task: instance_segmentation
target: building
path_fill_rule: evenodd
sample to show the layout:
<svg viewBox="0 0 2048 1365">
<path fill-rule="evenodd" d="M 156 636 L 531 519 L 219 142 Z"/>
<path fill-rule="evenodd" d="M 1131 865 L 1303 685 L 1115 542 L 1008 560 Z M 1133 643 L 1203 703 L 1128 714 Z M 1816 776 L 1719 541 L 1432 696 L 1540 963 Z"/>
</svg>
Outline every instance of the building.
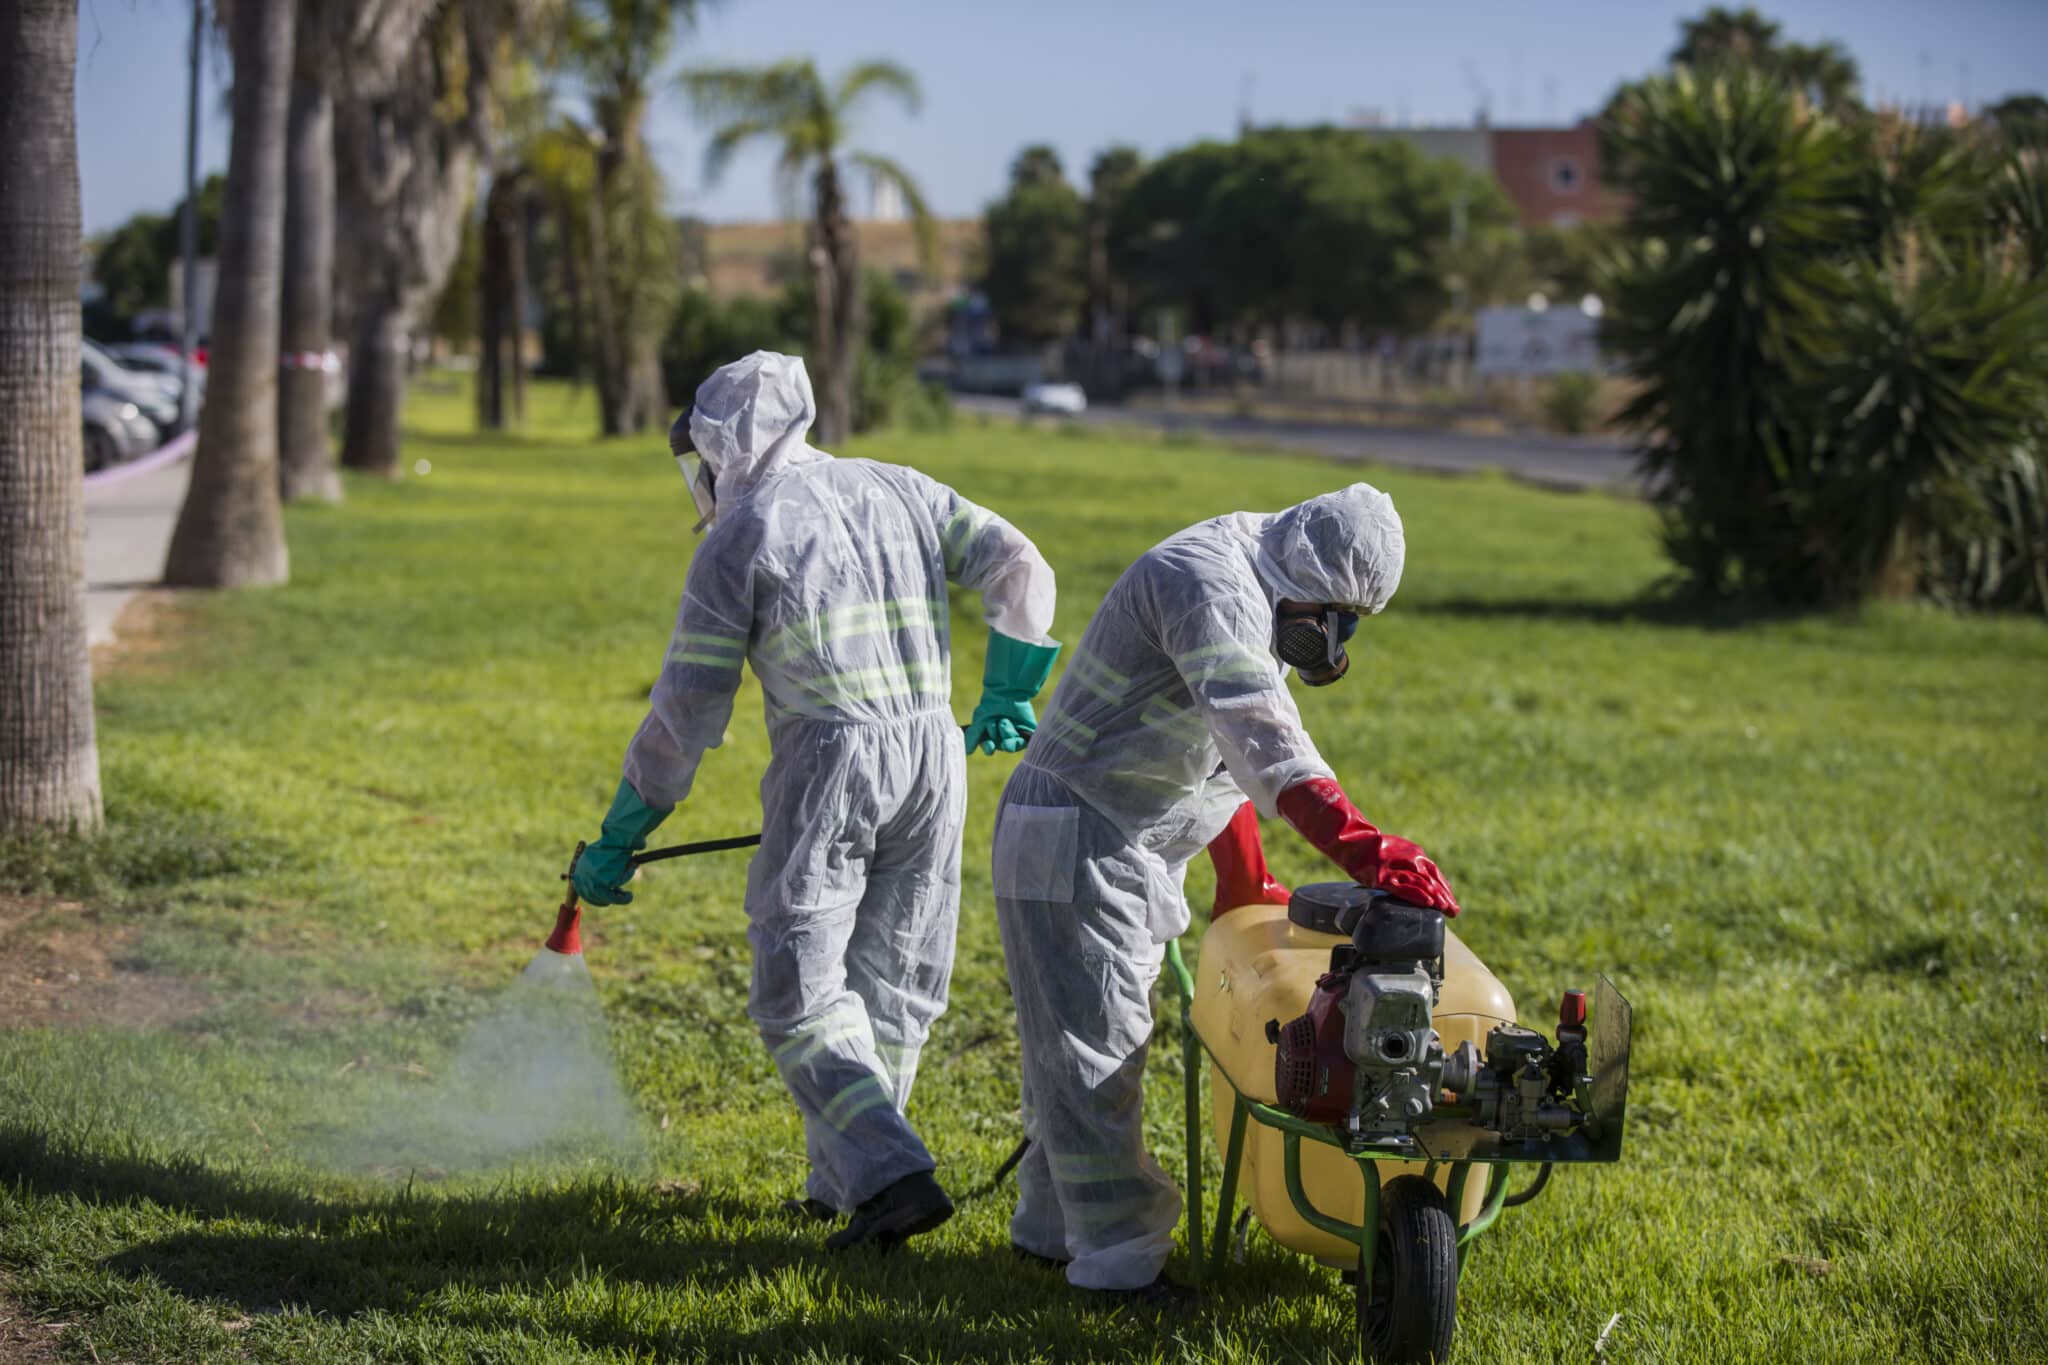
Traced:
<svg viewBox="0 0 2048 1365">
<path fill-rule="evenodd" d="M 1600 180 L 1597 127 L 1589 118 L 1569 127 L 1495 127 L 1483 123 L 1470 127 L 1405 127 L 1364 124 L 1357 131 L 1370 138 L 1405 141 L 1426 155 L 1453 159 L 1475 170 L 1491 174 L 1515 204 L 1524 227 L 1565 226 L 1583 222 L 1606 222 L 1620 218 L 1626 207 L 1625 197 L 1605 187 Z"/>
</svg>

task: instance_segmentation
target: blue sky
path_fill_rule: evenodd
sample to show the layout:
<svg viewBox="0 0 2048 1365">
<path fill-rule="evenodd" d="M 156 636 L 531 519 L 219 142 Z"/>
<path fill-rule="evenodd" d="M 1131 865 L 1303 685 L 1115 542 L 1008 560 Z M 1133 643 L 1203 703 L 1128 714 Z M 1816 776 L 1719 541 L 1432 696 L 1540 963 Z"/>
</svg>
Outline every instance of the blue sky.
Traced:
<svg viewBox="0 0 2048 1365">
<path fill-rule="evenodd" d="M 1652 70 L 1674 43 L 1678 21 L 1705 3 L 1494 3 L 1419 5 L 1303 0 L 1042 0 L 1030 5 L 931 0 L 723 0 L 680 42 L 674 62 L 752 62 L 809 54 L 830 73 L 865 57 L 893 56 L 921 77 L 927 106 L 916 119 L 881 106 L 864 122 L 860 144 L 896 157 L 918 177 L 938 211 L 967 216 L 1000 191 L 1009 157 L 1028 141 L 1052 142 L 1076 175 L 1099 147 L 1122 140 L 1151 154 L 1206 136 L 1228 136 L 1246 105 L 1258 122 L 1336 121 L 1375 108 L 1387 121 L 1466 122 L 1484 99 L 1497 123 L 1567 122 L 1597 107 L 1616 82 Z M 185 38 L 190 14 L 183 0 L 81 0 L 78 95 L 85 220 L 88 232 L 115 226 L 136 211 L 169 209 L 182 185 Z M 1862 65 L 1867 93 L 1896 101 L 1988 101 L 2018 90 L 2048 90 L 2048 0 L 1806 0 L 1760 6 L 1797 39 L 1842 41 Z M 774 217 L 779 209 L 766 154 L 741 158 L 715 188 L 701 179 L 702 133 L 675 97 L 659 100 L 648 132 L 678 208 L 719 220 Z M 225 166 L 227 135 L 217 68 L 209 73 L 202 158 L 209 169 Z"/>
</svg>

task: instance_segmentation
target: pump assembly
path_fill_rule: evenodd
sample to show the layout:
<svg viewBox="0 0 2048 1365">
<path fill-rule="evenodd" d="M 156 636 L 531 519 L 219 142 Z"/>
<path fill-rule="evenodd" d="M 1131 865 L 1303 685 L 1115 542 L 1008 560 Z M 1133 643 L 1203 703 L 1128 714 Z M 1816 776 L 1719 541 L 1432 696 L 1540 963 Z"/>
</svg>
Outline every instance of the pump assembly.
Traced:
<svg viewBox="0 0 2048 1365">
<path fill-rule="evenodd" d="M 1340 886 L 1303 888 L 1289 908 L 1289 919 L 1302 928 L 1342 935 L 1302 1014 L 1289 1021 L 1268 1020 L 1267 1039 L 1276 1045 L 1275 1088 L 1279 1108 L 1338 1129 L 1348 1150 L 1422 1151 L 1461 1158 L 1569 1139 L 1578 1159 L 1593 1159 L 1608 1126 L 1595 1095 L 1588 1048 L 1586 991 L 1564 992 L 1555 1044 L 1535 1030 L 1505 1021 L 1492 1026 L 1481 1047 L 1468 1038 L 1447 1052 L 1433 1022 L 1444 980 L 1445 923 L 1437 912 L 1399 903 L 1382 891 Z"/>
</svg>

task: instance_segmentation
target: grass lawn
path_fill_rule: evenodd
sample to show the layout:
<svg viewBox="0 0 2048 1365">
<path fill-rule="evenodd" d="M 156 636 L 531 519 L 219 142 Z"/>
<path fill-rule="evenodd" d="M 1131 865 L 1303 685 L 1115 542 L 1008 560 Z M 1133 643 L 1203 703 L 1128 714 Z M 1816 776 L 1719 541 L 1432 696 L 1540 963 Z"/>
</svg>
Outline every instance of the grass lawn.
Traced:
<svg viewBox="0 0 2048 1365">
<path fill-rule="evenodd" d="M 14 977 L 0 1035 L 0 1313 L 71 1326 L 0 1328 L 70 1360 L 1069 1359 L 1346 1358 L 1352 1301 L 1336 1277 L 1256 1237 L 1231 1281 L 1185 1320 L 1093 1315 L 1006 1252 L 1009 1188 L 968 1200 L 949 1226 L 893 1258 L 825 1256 L 819 1231 L 771 1215 L 804 1173 L 800 1126 L 745 1015 L 744 854 L 652 867 L 634 906 L 587 916 L 587 947 L 636 1119 L 634 1136 L 545 1164 L 467 1172 L 421 1165 L 390 1117 L 415 1112 L 547 930 L 572 842 L 594 834 L 667 641 L 694 519 L 660 439 L 593 444 L 591 398 L 545 388 L 526 437 L 473 437 L 459 396 L 418 395 L 406 452 L 432 469 L 395 486 L 353 481 L 345 507 L 293 510 L 291 586 L 174 603 L 98 685 L 110 833 L 86 850 L 14 845 L 0 854 L 0 954 L 54 978 Z M 1300 698 L 1316 739 L 1368 816 L 1430 848 L 1466 904 L 1458 929 L 1542 1024 L 1556 990 L 1607 970 L 1637 1006 L 1633 1109 L 1622 1165 L 1570 1171 L 1479 1243 L 1460 1296 L 1462 1361 L 1585 1361 L 1613 1313 L 1608 1361 L 2048 1359 L 2048 826 L 2048 629 L 1889 606 L 1856 617 L 1734 623 L 1639 606 L 1662 570 L 1648 510 L 1624 500 L 1533 491 L 1504 479 L 1364 471 L 1399 501 L 1410 542 L 1401 595 L 1366 631 L 1347 682 Z M 1059 636 L 1074 641 L 1113 575 L 1159 537 L 1212 513 L 1289 505 L 1352 474 L 1318 461 L 963 422 L 945 434 L 875 436 L 853 451 L 924 467 L 1032 534 L 1060 574 Z M 978 1186 L 1015 1141 L 1017 1054 L 985 866 L 992 811 L 1011 760 L 974 757 L 955 1002 L 928 1050 L 913 1113 L 956 1193 Z M 706 838 L 758 829 L 759 691 L 749 678 L 731 733 L 660 838 Z M 1148 1135 L 1170 1170 L 1181 1167 L 1176 1023 L 1162 1017 L 1149 1088 Z M 971 599 L 956 598 L 955 711 L 972 709 L 984 636 Z M 1333 875 L 1291 834 L 1268 827 L 1277 872 L 1292 882 Z"/>
</svg>

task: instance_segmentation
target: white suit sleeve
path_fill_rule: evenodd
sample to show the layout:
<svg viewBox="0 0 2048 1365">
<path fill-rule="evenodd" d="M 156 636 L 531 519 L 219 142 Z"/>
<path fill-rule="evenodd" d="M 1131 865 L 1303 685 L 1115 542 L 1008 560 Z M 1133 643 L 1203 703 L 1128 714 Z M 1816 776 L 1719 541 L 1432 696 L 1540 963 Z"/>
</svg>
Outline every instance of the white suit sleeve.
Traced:
<svg viewBox="0 0 2048 1365">
<path fill-rule="evenodd" d="M 1284 670 L 1267 645 L 1270 622 L 1263 603 L 1253 606 L 1202 590 L 1202 586 L 1183 579 L 1160 590 L 1161 646 L 1184 682 L 1230 776 L 1263 816 L 1276 817 L 1278 794 L 1304 780 L 1334 776 L 1307 733 L 1286 683 Z"/>
<path fill-rule="evenodd" d="M 752 631 L 751 554 L 734 554 L 722 542 L 714 553 L 714 540 L 706 539 L 691 563 L 673 637 L 650 697 L 650 709 L 625 752 L 624 775 L 648 805 L 675 806 L 688 796 L 704 751 L 720 746 L 729 723 Z"/>
<path fill-rule="evenodd" d="M 991 629 L 1028 644 L 1049 644 L 1056 594 L 1054 572 L 1030 540 L 1005 519 L 965 498 L 946 485 L 921 477 L 939 534 L 947 579 L 981 593 L 985 619 Z"/>
</svg>

